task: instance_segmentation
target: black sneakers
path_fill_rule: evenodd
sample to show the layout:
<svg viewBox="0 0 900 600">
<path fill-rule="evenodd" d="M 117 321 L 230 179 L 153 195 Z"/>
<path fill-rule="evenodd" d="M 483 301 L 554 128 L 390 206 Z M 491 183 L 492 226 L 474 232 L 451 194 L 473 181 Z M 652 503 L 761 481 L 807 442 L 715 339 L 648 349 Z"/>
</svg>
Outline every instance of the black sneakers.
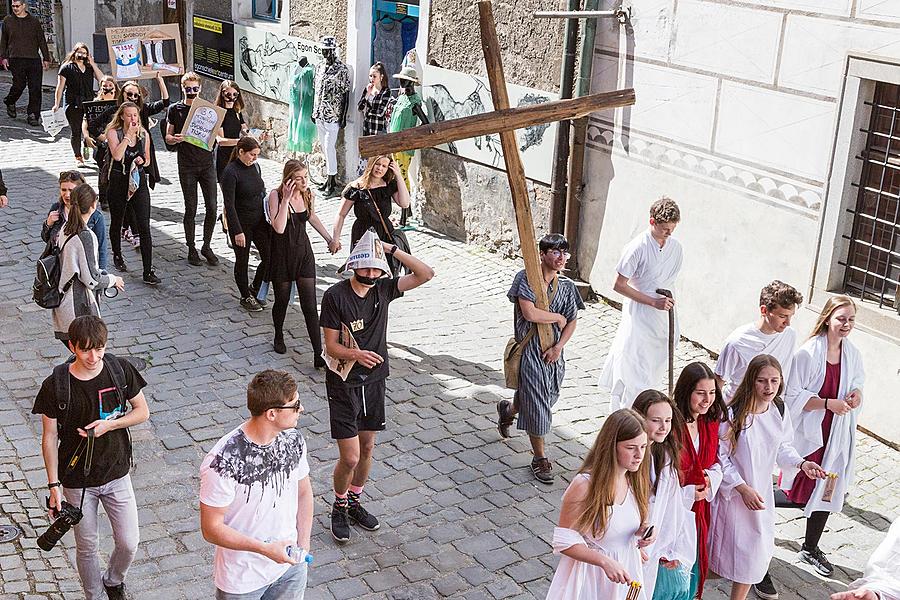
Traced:
<svg viewBox="0 0 900 600">
<path fill-rule="evenodd" d="M 552 463 L 545 457 L 536 458 L 532 459 L 531 469 L 536 479 L 540 482 L 546 484 L 552 484 L 554 480 L 554 475 L 552 471 Z"/>
<path fill-rule="evenodd" d="M 348 513 L 350 518 L 353 523 L 369 531 L 374 531 L 380 529 L 380 524 L 376 517 L 367 512 L 358 501 L 351 500 L 349 503 Z"/>
<path fill-rule="evenodd" d="M 128 600 L 130 597 L 126 591 L 124 582 L 116 586 L 109 586 L 104 583 L 104 587 L 108 596 L 109 600 Z"/>
<path fill-rule="evenodd" d="M 813 566 L 818 573 L 824 576 L 830 576 L 834 573 L 834 568 L 822 551 L 817 547 L 808 551 L 804 546 L 799 553 L 800 560 Z"/>
<path fill-rule="evenodd" d="M 349 514 L 348 516 L 349 507 L 345 504 L 339 504 L 336 502 L 332 505 L 331 522 L 331 530 L 333 538 L 337 541 L 342 543 L 349 541 L 351 536 L 350 529 Z"/>
<path fill-rule="evenodd" d="M 187 259 L 189 264 L 193 266 L 201 266 L 202 262 L 196 248 L 190 246 L 188 253 L 188 257 Z"/>
<path fill-rule="evenodd" d="M 209 246 L 202 246 L 200 253 L 207 261 L 210 266 L 215 266 L 219 264 L 219 260 Z"/>
<path fill-rule="evenodd" d="M 263 308 L 257 301 L 254 297 L 250 296 L 242 299 L 240 302 L 241 307 L 250 312 L 259 312 L 263 310 Z"/>
<path fill-rule="evenodd" d="M 498 430 L 502 438 L 506 438 L 510 437 L 509 432 L 509 428 L 512 424 L 514 420 L 514 416 L 512 414 L 512 403 L 507 400 L 502 400 L 497 404 L 498 420 Z"/>
<path fill-rule="evenodd" d="M 276 335 L 273 345 L 275 352 L 279 354 L 285 354 L 287 351 L 286 345 L 284 341 L 283 335 Z"/>
<path fill-rule="evenodd" d="M 14 104 L 6 104 L 6 109 L 7 115 L 11 118 L 16 118 L 17 114 L 16 105 Z"/>
<path fill-rule="evenodd" d="M 121 272 L 127 272 L 127 266 L 123 258 L 120 254 L 113 254 L 113 263 L 116 269 Z"/>
<path fill-rule="evenodd" d="M 30 126 L 38 126 L 42 123 L 41 122 L 38 115 L 28 115 L 27 120 L 27 124 Z"/>
<path fill-rule="evenodd" d="M 149 285 L 157 285 L 161 283 L 161 279 L 156 275 L 154 271 L 151 270 L 143 275 L 143 282 Z"/>
<path fill-rule="evenodd" d="M 768 572 L 767 572 L 762 581 L 752 586 L 756 596 L 764 600 L 778 600 L 779 596 L 777 589 L 776 589 Z"/>
</svg>

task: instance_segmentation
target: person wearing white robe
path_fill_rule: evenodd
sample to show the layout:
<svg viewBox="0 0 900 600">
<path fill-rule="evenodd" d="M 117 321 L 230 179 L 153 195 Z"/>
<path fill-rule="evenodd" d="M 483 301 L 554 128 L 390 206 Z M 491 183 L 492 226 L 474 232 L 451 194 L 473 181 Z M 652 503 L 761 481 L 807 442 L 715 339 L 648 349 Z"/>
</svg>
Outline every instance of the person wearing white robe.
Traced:
<svg viewBox="0 0 900 600">
<path fill-rule="evenodd" d="M 803 482 L 796 479 L 797 469 L 784 469 L 779 484 L 791 501 L 805 505 L 804 514 L 807 518 L 806 534 L 799 558 L 815 567 L 820 574 L 828 576 L 834 569 L 818 546 L 828 515 L 833 512 L 841 512 L 848 491 L 853 482 L 855 467 L 855 435 L 862 399 L 862 391 L 865 375 L 860 352 L 847 337 L 854 327 L 856 310 L 853 300 L 845 296 L 834 296 L 827 301 L 821 312 L 811 338 L 799 348 L 794 357 L 792 373 L 787 386 L 786 402 L 796 429 L 794 445 L 802 456 L 819 461 L 827 472 L 837 474 L 830 501 L 823 500 L 827 481 L 816 482 L 810 493 L 808 487 L 802 494 L 796 487 L 803 487 Z M 830 380 L 839 373 L 837 386 Z M 826 378 L 832 384 L 826 387 Z"/>
<path fill-rule="evenodd" d="M 767 354 L 775 357 L 781 365 L 785 381 L 789 380 L 792 360 L 797 340 L 797 333 L 790 325 L 792 317 L 803 300 L 802 296 L 795 288 L 776 279 L 761 290 L 759 302 L 760 318 L 756 321 L 737 328 L 728 336 L 722 349 L 715 367 L 715 372 L 721 386 L 726 403 L 730 402 L 746 371 L 747 366 L 754 357 L 760 354 Z"/>
<path fill-rule="evenodd" d="M 775 509 L 771 475 L 776 463 L 783 467 L 797 466 L 810 478 L 825 477 L 825 472 L 817 464 L 805 460 L 792 446 L 793 430 L 790 414 L 779 400 L 783 387 L 779 362 L 769 355 L 761 355 L 753 359 L 729 409 L 730 418 L 720 426 L 719 460 L 723 474 L 723 481 L 712 504 L 709 546 L 709 570 L 732 582 L 731 600 L 744 600 L 752 585 L 762 580 L 767 571 L 775 546 Z"/>
<path fill-rule="evenodd" d="M 680 212 L 676 202 L 664 196 L 650 207 L 650 228 L 626 244 L 616 268 L 618 274 L 613 289 L 624 296 L 621 321 L 599 379 L 599 387 L 610 394 L 611 411 L 631 406 L 637 394 L 646 389 L 656 388 L 661 384 L 668 360 L 669 344 L 669 310 L 674 309 L 674 300 L 656 293 L 657 288 L 671 290 L 682 265 L 683 256 L 681 244 L 671 236 L 680 221 Z M 677 345 L 679 337 L 677 317 L 674 322 L 674 340 Z"/>
<path fill-rule="evenodd" d="M 554 529 L 553 552 L 562 555 L 547 594 L 547 600 L 625 600 L 634 585 L 643 583 L 641 548 L 651 543 L 642 539 L 648 510 L 649 483 L 645 455 L 647 440 L 643 418 L 635 411 L 624 409 L 611 414 L 606 420 L 581 468 L 564 493 L 558 527 Z M 634 600 L 651 600 L 642 587 L 638 587 Z M 611 498 L 612 504 L 606 503 L 605 498 Z"/>
<path fill-rule="evenodd" d="M 900 600 L 900 518 L 894 520 L 885 539 L 881 543 L 872 555 L 866 565 L 863 577 L 856 580 L 849 585 L 848 591 L 835 593 L 831 596 L 831 600 Z"/>
</svg>

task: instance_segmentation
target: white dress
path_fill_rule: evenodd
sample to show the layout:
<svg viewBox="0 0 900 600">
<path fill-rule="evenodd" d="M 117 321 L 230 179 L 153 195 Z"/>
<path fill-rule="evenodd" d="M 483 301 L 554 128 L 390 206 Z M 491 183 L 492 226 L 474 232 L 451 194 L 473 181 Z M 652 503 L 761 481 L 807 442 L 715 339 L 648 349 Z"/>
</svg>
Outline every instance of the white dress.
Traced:
<svg viewBox="0 0 900 600">
<path fill-rule="evenodd" d="M 583 544 L 619 562 L 634 581 L 643 582 L 643 570 L 636 535 L 641 525 L 639 510 L 630 488 L 622 505 L 613 505 L 606 531 L 601 538 L 594 538 L 569 529 L 556 527 L 554 531 L 553 550 L 555 554 L 578 544 Z M 611 582 L 601 567 L 593 565 L 562 555 L 547 595 L 547 600 L 624 600 L 629 591 L 629 586 Z M 650 600 L 642 588 L 637 600 Z M 581 473 L 575 477 L 589 478 L 589 474 Z"/>
<path fill-rule="evenodd" d="M 731 454 L 731 444 L 727 438 L 730 428 L 728 421 L 720 426 L 718 459 L 723 471 L 723 480 L 711 506 L 711 521 L 709 531 L 709 569 L 723 577 L 736 583 L 755 584 L 762 580 L 768 569 L 775 548 L 775 512 L 772 473 L 776 463 L 783 468 L 799 464 L 803 459 L 792 446 L 793 429 L 789 411 L 785 409 L 783 417 L 773 403 L 766 412 L 748 417 L 748 424 L 739 437 L 735 453 Z M 745 482 L 762 497 L 765 509 L 751 512 L 745 505 L 741 496 L 734 488 Z"/>
<path fill-rule="evenodd" d="M 611 394 L 611 412 L 623 408 L 630 408 L 639 393 L 647 389 L 655 389 L 661 385 L 668 359 L 668 312 L 627 299 L 623 301 L 622 318 L 599 380 L 599 386 Z M 670 237 L 662 248 L 647 230 L 626 245 L 616 269 L 619 274 L 629 279 L 629 285 L 652 297 L 660 297 L 655 291 L 660 288 L 671 290 L 682 265 L 682 247 L 678 241 Z M 674 339 L 677 343 L 679 332 L 676 312 Z"/>
</svg>

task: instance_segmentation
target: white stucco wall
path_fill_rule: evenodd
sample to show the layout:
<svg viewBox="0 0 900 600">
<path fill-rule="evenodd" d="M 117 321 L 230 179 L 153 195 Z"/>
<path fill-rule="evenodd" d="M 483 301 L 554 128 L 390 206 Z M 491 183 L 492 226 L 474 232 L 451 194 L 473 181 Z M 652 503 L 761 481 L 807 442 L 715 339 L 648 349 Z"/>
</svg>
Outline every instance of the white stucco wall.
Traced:
<svg viewBox="0 0 900 600">
<path fill-rule="evenodd" d="M 869 0 L 762 0 L 752 4 L 712 0 L 632 0 L 632 26 L 623 34 L 616 23 L 601 21 L 595 53 L 593 91 L 603 91 L 622 86 L 635 87 L 637 102 L 634 107 L 592 115 L 588 133 L 587 174 L 578 259 L 581 273 L 599 293 L 621 300 L 611 290 L 621 246 L 646 226 L 648 204 L 665 194 L 680 203 L 684 220 L 675 233 L 685 247 L 685 267 L 675 290 L 683 334 L 716 352 L 731 329 L 755 318 L 759 288 L 776 277 L 794 285 L 813 303 L 798 314 L 797 328 L 805 334 L 828 292 L 839 292 L 834 263 L 842 259 L 840 237 L 852 216 L 844 210 L 855 202 L 855 194 L 846 188 L 855 176 L 853 126 L 838 133 L 840 123 L 851 120 L 868 88 L 848 73 L 848 53 L 872 53 L 880 64 L 892 63 L 900 78 L 900 3 Z M 900 444 L 900 414 L 893 409 L 893 396 L 900 383 L 900 319 L 895 312 L 875 307 L 862 311 L 853 340 L 862 350 L 868 376 L 863 426 Z"/>
</svg>

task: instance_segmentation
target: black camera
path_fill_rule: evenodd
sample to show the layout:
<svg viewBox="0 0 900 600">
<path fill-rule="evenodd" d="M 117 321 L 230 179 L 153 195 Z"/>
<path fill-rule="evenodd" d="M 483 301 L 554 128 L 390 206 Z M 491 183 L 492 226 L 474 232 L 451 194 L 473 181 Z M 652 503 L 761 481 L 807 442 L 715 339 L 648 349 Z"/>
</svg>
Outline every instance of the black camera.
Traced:
<svg viewBox="0 0 900 600">
<path fill-rule="evenodd" d="M 60 507 L 56 512 L 57 518 L 50 526 L 37 540 L 37 544 L 43 551 L 51 551 L 59 541 L 69 530 L 73 526 L 78 524 L 83 517 L 83 513 L 80 508 L 70 504 L 63 500 Z M 49 509 L 49 498 L 47 498 L 47 504 Z"/>
</svg>

